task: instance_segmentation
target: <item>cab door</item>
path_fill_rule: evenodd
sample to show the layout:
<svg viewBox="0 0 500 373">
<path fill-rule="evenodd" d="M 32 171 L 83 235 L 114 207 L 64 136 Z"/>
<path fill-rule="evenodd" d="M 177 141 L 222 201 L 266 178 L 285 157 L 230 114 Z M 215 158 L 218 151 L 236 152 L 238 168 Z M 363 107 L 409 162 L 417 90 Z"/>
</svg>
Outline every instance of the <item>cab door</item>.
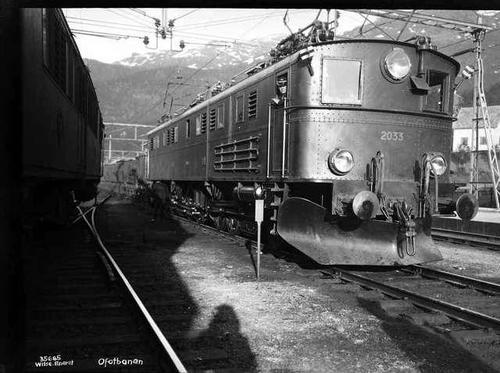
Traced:
<svg viewBox="0 0 500 373">
<path fill-rule="evenodd" d="M 270 133 L 271 141 L 270 152 L 271 150 L 270 163 L 271 176 L 276 176 L 283 177 L 287 171 L 288 155 L 288 151 L 287 147 L 288 141 L 288 122 L 286 119 L 287 113 L 286 108 L 288 104 L 289 92 L 289 76 L 288 69 L 275 74 L 275 96 L 272 100 L 270 113 L 271 117 Z"/>
</svg>

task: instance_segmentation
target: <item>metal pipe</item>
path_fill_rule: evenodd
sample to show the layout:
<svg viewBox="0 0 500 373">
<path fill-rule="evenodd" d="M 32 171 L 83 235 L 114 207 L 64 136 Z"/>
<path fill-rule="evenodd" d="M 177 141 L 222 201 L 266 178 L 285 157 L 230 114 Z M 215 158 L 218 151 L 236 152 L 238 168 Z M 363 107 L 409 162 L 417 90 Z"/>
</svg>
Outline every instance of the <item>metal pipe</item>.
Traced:
<svg viewBox="0 0 500 373">
<path fill-rule="evenodd" d="M 288 99 L 284 98 L 283 117 L 283 128 L 282 149 L 282 162 L 281 177 L 284 178 L 285 176 L 285 165 L 286 145 L 286 114 L 287 100 Z"/>
<path fill-rule="evenodd" d="M 435 213 L 439 213 L 438 198 L 438 176 L 434 171 L 435 187 Z"/>
<path fill-rule="evenodd" d="M 272 105 L 273 104 L 269 103 L 268 110 L 268 118 L 267 139 L 267 150 L 266 171 L 266 177 L 270 179 L 270 161 L 271 141 L 271 121 L 272 109 Z"/>
</svg>

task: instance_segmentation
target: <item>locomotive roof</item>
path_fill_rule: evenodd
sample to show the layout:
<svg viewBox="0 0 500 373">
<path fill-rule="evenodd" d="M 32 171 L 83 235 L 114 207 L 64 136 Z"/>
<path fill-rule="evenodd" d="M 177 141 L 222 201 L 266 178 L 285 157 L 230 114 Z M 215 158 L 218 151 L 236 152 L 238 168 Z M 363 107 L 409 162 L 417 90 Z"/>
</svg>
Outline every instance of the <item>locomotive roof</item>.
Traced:
<svg viewBox="0 0 500 373">
<path fill-rule="evenodd" d="M 357 39 L 353 40 L 338 40 L 325 42 L 307 46 L 299 49 L 290 55 L 267 67 L 230 87 L 218 94 L 190 108 L 178 116 L 163 123 L 146 133 L 146 135 L 150 135 L 162 129 L 167 127 L 171 124 L 183 119 L 204 108 L 236 92 L 246 85 L 251 85 L 257 82 L 263 78 L 274 73 L 275 71 L 279 70 L 291 62 L 296 61 L 298 56 L 305 51 L 303 49 L 319 47 L 332 44 L 353 43 L 378 43 L 385 44 L 402 45 L 416 48 L 416 44 L 400 41 L 392 41 L 376 39 Z M 438 51 L 430 49 L 426 49 L 426 51 L 435 54 L 440 57 L 448 60 L 456 66 L 457 70 L 460 68 L 460 64 L 454 59 Z"/>
</svg>

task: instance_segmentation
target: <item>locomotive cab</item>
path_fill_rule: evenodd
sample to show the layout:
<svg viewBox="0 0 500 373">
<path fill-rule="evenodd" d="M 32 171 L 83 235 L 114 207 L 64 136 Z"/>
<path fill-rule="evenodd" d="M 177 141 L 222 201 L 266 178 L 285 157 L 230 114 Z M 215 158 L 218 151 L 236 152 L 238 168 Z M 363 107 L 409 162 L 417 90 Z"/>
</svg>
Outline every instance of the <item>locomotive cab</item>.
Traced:
<svg viewBox="0 0 500 373">
<path fill-rule="evenodd" d="M 381 40 L 314 40 L 292 35 L 285 39 L 270 53 L 271 59 L 245 71 L 248 76 L 221 89 L 215 89 L 195 102 L 181 114 L 150 131 L 149 178 L 170 188 L 172 209 L 230 232 L 255 230 L 252 203 L 259 191 L 265 190 L 265 224 L 271 234 L 277 234 L 320 264 L 385 265 L 405 265 L 440 260 L 441 255 L 431 238 L 432 215 L 449 209 L 452 196 L 448 164 L 451 148 L 454 79 L 459 69 L 458 62 L 433 49 L 428 38 L 418 39 L 416 43 Z M 478 203 L 469 194 L 456 201 L 461 218 L 472 219 Z"/>
<path fill-rule="evenodd" d="M 289 100 L 289 139 L 287 180 L 302 183 L 302 187 L 292 187 L 291 197 L 285 200 L 278 213 L 278 232 L 287 241 L 322 264 L 404 265 L 438 260 L 442 258 L 430 236 L 432 216 L 449 207 L 451 188 L 447 161 L 451 150 L 454 79 L 459 69 L 457 62 L 433 49 L 425 37 L 414 44 L 373 40 L 332 42 L 309 48 L 292 70 L 293 80 Z M 457 211 L 462 218 L 471 219 L 477 211 L 477 201 L 467 194 L 458 204 Z"/>
</svg>

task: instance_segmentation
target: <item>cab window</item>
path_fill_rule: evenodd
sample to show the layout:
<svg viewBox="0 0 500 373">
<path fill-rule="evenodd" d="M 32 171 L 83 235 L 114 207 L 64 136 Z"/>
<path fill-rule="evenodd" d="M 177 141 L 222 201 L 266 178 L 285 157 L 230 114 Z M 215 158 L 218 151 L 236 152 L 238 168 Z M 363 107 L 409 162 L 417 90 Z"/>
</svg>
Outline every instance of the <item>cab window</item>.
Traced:
<svg viewBox="0 0 500 373">
<path fill-rule="evenodd" d="M 447 109 L 445 102 L 446 98 L 446 93 L 448 77 L 448 74 L 439 71 L 429 70 L 427 74 L 427 81 L 429 88 L 428 93 L 425 100 L 424 110 L 440 112 L 445 112 Z"/>
</svg>

